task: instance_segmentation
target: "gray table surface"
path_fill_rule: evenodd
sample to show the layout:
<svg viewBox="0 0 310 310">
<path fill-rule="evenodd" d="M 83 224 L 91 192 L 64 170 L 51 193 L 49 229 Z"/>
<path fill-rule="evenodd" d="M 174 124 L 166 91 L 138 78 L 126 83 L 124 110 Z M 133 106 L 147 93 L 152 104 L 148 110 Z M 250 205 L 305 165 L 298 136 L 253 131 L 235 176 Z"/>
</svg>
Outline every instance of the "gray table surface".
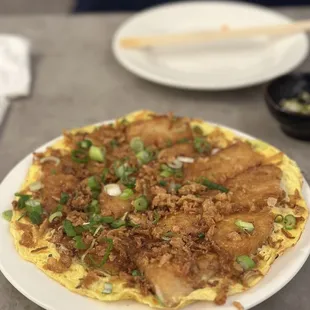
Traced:
<svg viewBox="0 0 310 310">
<path fill-rule="evenodd" d="M 128 16 L 127 14 L 105 14 L 101 15 L 70 16 L 60 15 L 16 16 L 0 16 L 0 32 L 13 33 L 24 35 L 30 39 L 33 45 L 32 69 L 33 77 L 32 93 L 29 98 L 16 100 L 9 110 L 5 121 L 0 128 L 0 178 L 2 179 L 17 162 L 41 144 L 59 135 L 62 129 L 79 126 L 117 117 L 134 110 L 144 108 L 162 112 L 173 111 L 178 114 L 201 118 L 233 127 L 262 139 L 278 147 L 297 161 L 305 174 L 310 178 L 310 144 L 292 139 L 284 135 L 267 110 L 263 97 L 264 84 L 243 90 L 224 92 L 196 92 L 170 89 L 144 81 L 127 72 L 115 62 L 111 49 L 111 41 L 114 31 Z M 310 301 L 309 287 L 310 281 L 310 263 L 309 259 L 296 277 L 279 292 L 260 305 L 256 306 L 254 310 L 288 310 L 295 309 L 304 310 L 309 309 Z M 42 309 L 30 301 L 16 290 L 0 272 L 0 310 Z M 308 18 L 310 14 L 310 7 L 278 9 L 294 19 Z M 298 69 L 303 70 L 310 70 L 310 58 Z"/>
</svg>

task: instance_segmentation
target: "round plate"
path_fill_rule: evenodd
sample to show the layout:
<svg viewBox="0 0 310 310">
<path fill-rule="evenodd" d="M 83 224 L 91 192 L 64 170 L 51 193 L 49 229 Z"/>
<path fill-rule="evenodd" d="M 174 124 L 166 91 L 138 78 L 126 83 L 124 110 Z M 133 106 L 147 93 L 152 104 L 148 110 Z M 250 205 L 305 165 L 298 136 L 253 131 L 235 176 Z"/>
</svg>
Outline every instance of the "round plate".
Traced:
<svg viewBox="0 0 310 310">
<path fill-rule="evenodd" d="M 13 286 L 28 298 L 45 309 L 50 310 L 62 310 L 74 308 L 76 310 L 83 310 L 87 309 L 98 310 L 106 309 L 107 310 L 151 310 L 148 306 L 140 304 L 134 301 L 122 301 L 107 303 L 87 298 L 71 292 L 67 289 L 51 279 L 37 268 L 34 264 L 24 261 L 19 255 L 15 249 L 12 237 L 9 231 L 9 224 L 5 220 L 1 220 L 0 231 L 0 269 Z M 308 222 L 302 235 L 296 246 L 289 250 L 275 261 L 269 272 L 257 286 L 241 294 L 235 295 L 228 298 L 226 304 L 222 306 L 218 306 L 210 302 L 197 302 L 185 308 L 188 310 L 195 310 L 208 309 L 235 310 L 236 308 L 232 306 L 232 302 L 237 300 L 247 309 L 252 307 L 267 299 L 278 291 L 292 279 L 300 269 L 308 257 L 310 252 L 310 224 Z M 15 192 L 18 191 L 23 183 L 28 170 L 32 162 L 32 154 L 30 154 L 16 165 L 3 181 L 0 186 L 0 195 L 1 199 L 0 212 L 10 208 Z M 310 204 L 310 188 L 304 179 L 302 191 L 308 207 Z M 231 130 L 238 136 L 250 139 L 255 139 L 255 138 L 233 129 L 216 124 L 214 124 Z M 44 151 L 47 146 L 51 146 L 58 138 L 40 147 L 37 151 Z"/>
<path fill-rule="evenodd" d="M 290 19 L 269 9 L 255 5 L 240 3 L 215 1 L 207 2 L 187 2 L 179 4 L 170 4 L 156 7 L 135 15 L 123 24 L 115 34 L 113 42 L 113 49 L 116 59 L 127 69 L 138 76 L 157 83 L 180 88 L 203 90 L 233 89 L 261 83 L 289 72 L 299 65 L 306 57 L 308 53 L 308 37 L 303 33 L 282 37 L 275 37 L 259 36 L 245 40 L 224 41 L 187 46 L 134 49 L 124 49 L 119 46 L 119 41 L 122 37 L 208 30 L 220 30 L 223 26 L 231 29 L 255 26 L 292 23 Z"/>
</svg>

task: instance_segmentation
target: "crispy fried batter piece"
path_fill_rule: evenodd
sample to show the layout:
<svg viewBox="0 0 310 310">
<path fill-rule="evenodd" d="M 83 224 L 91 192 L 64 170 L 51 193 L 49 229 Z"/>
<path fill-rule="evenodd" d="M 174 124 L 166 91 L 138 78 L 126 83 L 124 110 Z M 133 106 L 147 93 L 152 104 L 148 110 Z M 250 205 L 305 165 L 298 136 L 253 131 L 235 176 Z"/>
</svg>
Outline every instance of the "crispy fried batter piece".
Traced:
<svg viewBox="0 0 310 310">
<path fill-rule="evenodd" d="M 125 213 L 130 211 L 132 208 L 131 201 L 129 200 L 123 200 L 118 197 L 110 196 L 104 191 L 102 191 L 99 197 L 99 200 L 101 208 L 101 214 L 105 216 L 111 216 L 111 215 L 116 218 L 118 218 L 125 214 Z"/>
<path fill-rule="evenodd" d="M 139 266 L 145 276 L 152 285 L 155 293 L 162 303 L 166 306 L 170 307 L 178 303 L 181 297 L 186 296 L 191 293 L 194 289 L 191 283 L 186 278 L 179 274 L 178 267 L 172 263 L 167 263 L 162 266 L 161 267 L 158 263 L 154 264 L 151 263 L 147 264 L 142 264 Z"/>
<path fill-rule="evenodd" d="M 194 163 L 185 167 L 185 180 L 196 180 L 201 177 L 205 177 L 214 182 L 220 183 L 224 183 L 228 178 L 232 178 L 238 174 L 246 170 L 251 167 L 259 165 L 263 161 L 263 156 L 253 151 L 250 145 L 242 142 L 238 142 L 233 145 L 222 150 L 217 153 L 209 158 L 203 159 L 199 159 Z"/>
<path fill-rule="evenodd" d="M 215 249 L 220 253 L 226 253 L 231 256 L 248 255 L 255 253 L 259 247 L 260 247 L 265 243 L 273 228 L 273 217 L 271 213 L 263 212 L 262 213 L 242 214 L 234 214 L 226 217 L 220 222 L 216 224 L 216 229 L 214 234 L 211 238 Z M 245 222 L 251 222 L 254 226 L 254 231 L 250 233 L 244 232 L 234 223 L 238 220 L 241 220 Z"/>
<path fill-rule="evenodd" d="M 168 162 L 174 159 L 178 156 L 185 156 L 190 157 L 194 156 L 194 149 L 193 144 L 189 143 L 179 143 L 181 144 L 176 144 L 168 148 L 161 150 L 158 155 L 158 159 L 163 162 L 166 161 Z"/>
<path fill-rule="evenodd" d="M 277 167 L 273 165 L 267 165 L 252 168 L 240 174 L 234 178 L 227 181 L 225 185 L 232 193 L 232 202 L 236 203 L 243 206 L 251 206 L 255 205 L 256 208 L 262 208 L 267 206 L 266 200 L 271 197 L 279 199 L 283 196 L 283 191 L 280 186 L 281 179 L 282 175 L 282 171 Z"/>
<path fill-rule="evenodd" d="M 158 116 L 148 120 L 143 120 L 132 123 L 127 126 L 126 135 L 129 142 L 133 137 L 140 137 L 146 145 L 155 145 L 163 147 L 169 142 L 174 143 L 182 139 L 192 139 L 192 131 L 189 122 L 179 118 L 175 119 L 171 118 L 167 116 Z"/>
</svg>

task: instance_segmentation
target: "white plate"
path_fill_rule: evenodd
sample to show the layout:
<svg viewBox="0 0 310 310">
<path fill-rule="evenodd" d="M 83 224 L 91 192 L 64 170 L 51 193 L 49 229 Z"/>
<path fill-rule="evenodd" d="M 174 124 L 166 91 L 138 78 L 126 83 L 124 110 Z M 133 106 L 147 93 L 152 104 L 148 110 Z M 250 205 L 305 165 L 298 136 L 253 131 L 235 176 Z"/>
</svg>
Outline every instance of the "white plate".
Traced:
<svg viewBox="0 0 310 310">
<path fill-rule="evenodd" d="M 150 48 L 138 50 L 127 50 L 120 48 L 118 43 L 120 38 L 128 36 L 144 35 L 219 29 L 223 25 L 227 25 L 232 28 L 291 23 L 290 19 L 269 9 L 259 6 L 241 3 L 215 1 L 207 2 L 188 2 L 177 4 L 170 4 L 156 7 L 135 15 L 123 24 L 116 32 L 113 42 L 113 49 L 116 59 L 127 69 L 138 76 L 157 83 L 180 88 L 207 90 L 233 89 L 252 85 L 264 82 L 291 71 L 305 59 L 308 53 L 308 39 L 304 33 L 297 34 L 280 38 L 261 36 L 246 40 L 231 41 L 180 47 Z"/>
<path fill-rule="evenodd" d="M 87 309 L 98 310 L 151 310 L 148 306 L 137 303 L 133 301 L 122 301 L 110 303 L 101 302 L 78 295 L 71 292 L 53 280 L 36 268 L 36 266 L 23 260 L 16 251 L 9 230 L 9 225 L 6 221 L 1 219 L 0 224 L 0 269 L 13 286 L 28 298 L 39 305 L 48 310 L 67 310 L 73 308 L 76 310 L 83 310 Z M 233 301 L 237 300 L 247 309 L 252 307 L 267 299 L 278 291 L 288 283 L 296 274 L 305 262 L 309 255 L 310 251 L 310 224 L 308 222 L 301 238 L 295 247 L 287 251 L 284 255 L 276 260 L 270 271 L 258 285 L 246 292 L 228 298 L 226 305 L 222 306 L 218 306 L 209 302 L 200 302 L 190 305 L 185 309 L 190 310 L 212 309 L 215 310 L 236 310 L 232 303 Z M 16 165 L 3 181 L 0 186 L 0 195 L 1 199 L 0 212 L 10 208 L 15 192 L 19 189 L 23 182 L 28 169 L 32 162 L 32 154 L 30 154 Z M 303 194 L 309 207 L 310 205 L 310 188 L 304 179 Z M 250 139 L 254 138 L 238 131 L 228 128 L 233 131 L 236 135 Z M 42 151 L 55 142 L 58 138 L 41 147 L 36 151 Z"/>
</svg>

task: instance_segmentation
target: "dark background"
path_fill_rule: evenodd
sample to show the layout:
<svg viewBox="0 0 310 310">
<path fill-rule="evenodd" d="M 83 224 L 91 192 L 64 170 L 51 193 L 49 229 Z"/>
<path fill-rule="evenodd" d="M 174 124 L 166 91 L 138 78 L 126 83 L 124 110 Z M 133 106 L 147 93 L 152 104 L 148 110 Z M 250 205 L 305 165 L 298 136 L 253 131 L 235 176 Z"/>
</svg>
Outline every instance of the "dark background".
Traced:
<svg viewBox="0 0 310 310">
<path fill-rule="evenodd" d="M 166 3 L 179 2 L 174 0 L 113 0 L 76 0 L 76 4 L 74 10 L 76 12 L 85 12 L 108 11 L 134 11 L 144 9 L 152 6 Z M 310 0 L 249 0 L 244 2 L 269 6 L 278 6 L 301 5 L 310 5 Z M 203 1 L 209 1 L 205 0 Z"/>
</svg>

